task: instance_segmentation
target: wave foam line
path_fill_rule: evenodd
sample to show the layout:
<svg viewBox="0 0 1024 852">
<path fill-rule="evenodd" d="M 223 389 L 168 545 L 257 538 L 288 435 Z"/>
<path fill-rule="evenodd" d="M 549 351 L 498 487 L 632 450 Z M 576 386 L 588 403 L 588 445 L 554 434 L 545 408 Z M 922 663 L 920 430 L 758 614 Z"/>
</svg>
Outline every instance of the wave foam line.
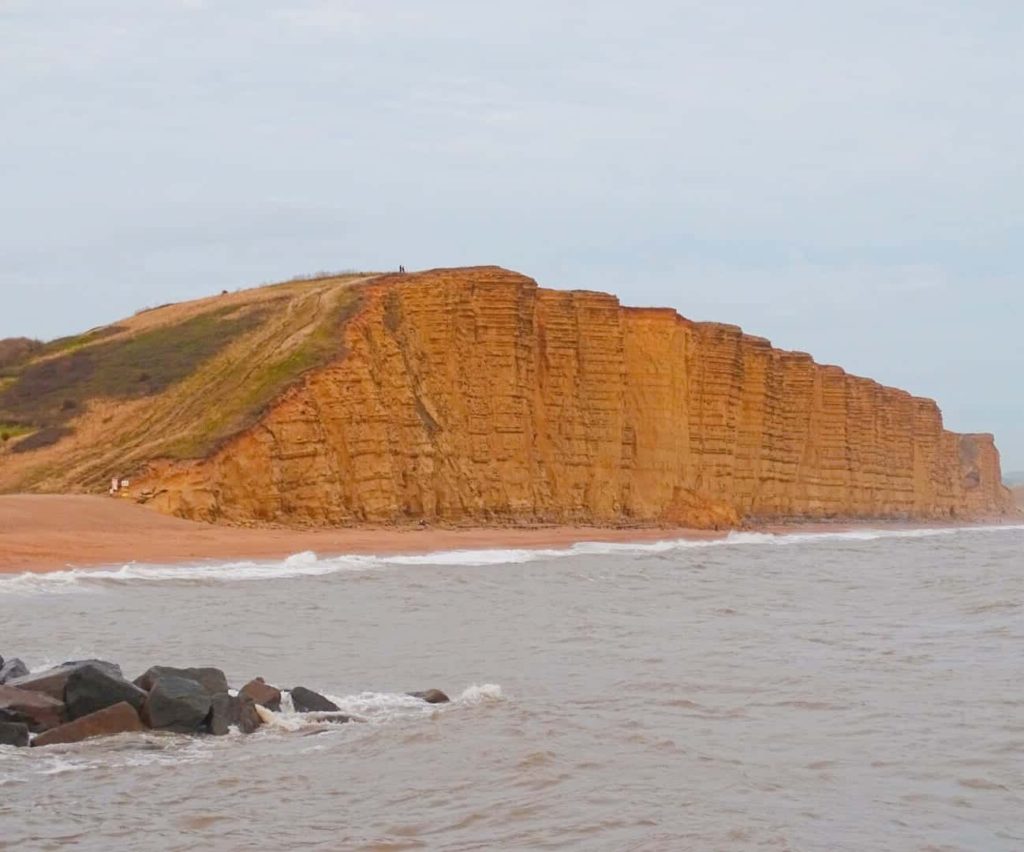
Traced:
<svg viewBox="0 0 1024 852">
<path fill-rule="evenodd" d="M 669 539 L 651 542 L 581 542 L 566 548 L 479 549 L 440 551 L 425 554 L 384 556 L 352 555 L 321 557 L 310 551 L 299 553 L 280 561 L 266 562 L 243 561 L 184 565 L 148 565 L 131 563 L 115 569 L 75 569 L 44 573 L 29 572 L 0 577 L 0 593 L 60 593 L 139 583 L 176 583 L 237 582 L 313 577 L 347 572 L 356 573 L 394 566 L 442 566 L 483 567 L 522 563 L 586 555 L 643 555 L 705 548 L 760 545 L 787 546 L 833 541 L 861 542 L 882 539 L 914 539 L 976 533 L 1021 532 L 1024 525 L 995 525 L 989 526 L 900 529 L 861 529 L 831 532 L 775 533 L 734 531 L 719 539 Z"/>
</svg>

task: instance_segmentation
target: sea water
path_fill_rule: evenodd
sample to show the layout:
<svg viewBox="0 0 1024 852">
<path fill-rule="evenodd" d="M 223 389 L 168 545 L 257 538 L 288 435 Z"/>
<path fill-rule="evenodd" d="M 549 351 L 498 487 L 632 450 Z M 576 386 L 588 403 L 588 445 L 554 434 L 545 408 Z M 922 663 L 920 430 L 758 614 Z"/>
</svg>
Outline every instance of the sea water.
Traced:
<svg viewBox="0 0 1024 852">
<path fill-rule="evenodd" d="M 466 551 L 391 558 L 297 556 L 278 562 L 125 567 L 0 578 L 0 653 L 38 668 L 63 660 L 98 656 L 119 662 L 131 678 L 153 664 L 220 666 L 235 686 L 258 674 L 282 688 L 300 684 L 324 692 L 358 720 L 346 725 L 311 722 L 283 708 L 257 735 L 198 738 L 149 734 L 37 749 L 0 748 L 0 849 L 318 849 L 873 850 L 1024 850 L 1024 527 L 770 535 L 739 533 L 721 541 L 578 545 L 566 550 Z M 449 692 L 454 702 L 434 708 L 403 694 L 435 686 Z"/>
</svg>

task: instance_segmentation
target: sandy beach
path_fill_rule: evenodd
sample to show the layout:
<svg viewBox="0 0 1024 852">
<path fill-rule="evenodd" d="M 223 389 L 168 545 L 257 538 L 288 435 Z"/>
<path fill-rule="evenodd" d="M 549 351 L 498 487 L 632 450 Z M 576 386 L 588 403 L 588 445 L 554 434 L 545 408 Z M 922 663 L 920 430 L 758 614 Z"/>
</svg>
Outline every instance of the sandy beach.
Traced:
<svg viewBox="0 0 1024 852">
<path fill-rule="evenodd" d="M 565 526 L 518 528 L 357 527 L 326 530 L 297 530 L 273 528 L 245 528 L 198 523 L 162 515 L 139 505 L 105 497 L 77 495 L 0 495 L 0 573 L 38 572 L 127 563 L 173 563 L 199 560 L 274 559 L 309 550 L 325 555 L 345 553 L 362 554 L 424 553 L 438 550 L 492 548 L 567 547 L 578 541 L 649 541 L 679 537 L 716 538 L 726 533 L 666 528 L 621 529 Z"/>
<path fill-rule="evenodd" d="M 169 564 L 202 560 L 275 559 L 310 550 L 322 555 L 351 554 L 395 555 L 460 549 L 568 547 L 580 541 L 624 542 L 675 539 L 711 539 L 726 536 L 728 532 L 669 527 L 614 528 L 579 526 L 489 527 L 402 527 L 370 526 L 324 529 L 247 528 L 199 523 L 166 516 L 136 504 L 98 496 L 74 495 L 1 495 L 0 500 L 0 573 L 38 572 L 125 564 L 129 562 Z M 860 522 L 777 524 L 747 528 L 764 532 L 833 532 L 860 527 L 885 528 L 936 527 L 941 523 Z"/>
</svg>

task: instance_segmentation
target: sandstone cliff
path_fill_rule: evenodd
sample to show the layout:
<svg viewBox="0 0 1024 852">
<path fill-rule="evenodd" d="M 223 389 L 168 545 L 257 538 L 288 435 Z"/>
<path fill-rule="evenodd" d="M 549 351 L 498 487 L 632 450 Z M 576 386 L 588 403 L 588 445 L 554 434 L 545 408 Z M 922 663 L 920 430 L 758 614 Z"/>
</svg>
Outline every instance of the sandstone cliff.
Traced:
<svg viewBox="0 0 1024 852">
<path fill-rule="evenodd" d="M 251 425 L 200 459 L 151 459 L 131 488 L 162 511 L 197 519 L 323 525 L 405 521 L 653 523 L 717 527 L 766 518 L 969 518 L 1009 511 L 1010 494 L 1001 484 L 998 453 L 991 435 L 960 435 L 945 431 L 937 404 L 815 362 L 807 354 L 781 351 L 733 326 L 688 321 L 671 310 L 624 308 L 609 294 L 543 290 L 530 278 L 491 267 L 378 277 L 361 286 L 358 312 L 344 324 L 342 353 L 329 364 L 307 372 Z"/>
</svg>

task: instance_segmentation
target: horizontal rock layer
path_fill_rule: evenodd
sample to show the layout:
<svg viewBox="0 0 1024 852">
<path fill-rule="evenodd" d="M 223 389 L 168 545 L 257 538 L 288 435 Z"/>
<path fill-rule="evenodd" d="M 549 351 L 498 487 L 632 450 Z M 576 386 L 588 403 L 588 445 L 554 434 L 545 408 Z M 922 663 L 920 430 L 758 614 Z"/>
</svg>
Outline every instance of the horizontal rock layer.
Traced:
<svg viewBox="0 0 1024 852">
<path fill-rule="evenodd" d="M 234 438 L 206 460 L 152 463 L 138 484 L 161 510 L 194 519 L 324 524 L 429 520 L 485 522 L 642 523 L 725 526 L 754 518 L 963 518 L 1004 512 L 1010 506 L 992 436 L 948 433 L 935 403 L 816 362 L 807 354 L 781 351 L 731 325 L 690 322 L 669 309 L 627 309 L 609 294 L 544 290 L 528 277 L 491 267 L 386 277 L 366 286 L 361 311 L 345 326 L 345 356 L 307 376 L 274 404 L 257 426 Z"/>
</svg>

